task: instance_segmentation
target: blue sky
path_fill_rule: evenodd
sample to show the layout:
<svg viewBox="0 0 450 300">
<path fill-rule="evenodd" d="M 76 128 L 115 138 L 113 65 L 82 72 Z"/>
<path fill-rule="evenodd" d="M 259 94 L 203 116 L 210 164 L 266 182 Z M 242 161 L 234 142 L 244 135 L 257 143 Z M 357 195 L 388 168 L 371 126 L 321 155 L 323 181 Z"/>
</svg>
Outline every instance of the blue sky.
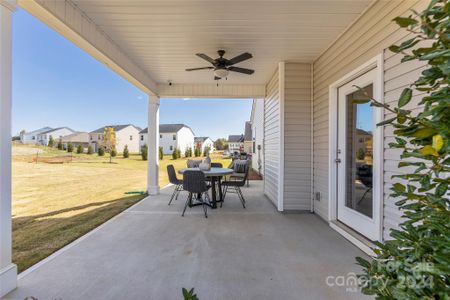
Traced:
<svg viewBox="0 0 450 300">
<path fill-rule="evenodd" d="M 67 126 L 80 131 L 91 131 L 108 124 L 126 124 L 130 123 L 146 128 L 147 118 L 147 95 L 94 59 L 60 35 L 20 8 L 14 13 L 13 26 L 13 135 L 23 129 L 29 131 L 45 126 L 55 127 Z M 188 100 L 172 99 L 161 99 L 160 114 L 160 123 L 184 123 L 191 126 L 197 136 L 225 137 L 229 134 L 243 134 L 245 121 L 250 118 L 252 101 L 242 99 L 192 99 Z"/>
</svg>

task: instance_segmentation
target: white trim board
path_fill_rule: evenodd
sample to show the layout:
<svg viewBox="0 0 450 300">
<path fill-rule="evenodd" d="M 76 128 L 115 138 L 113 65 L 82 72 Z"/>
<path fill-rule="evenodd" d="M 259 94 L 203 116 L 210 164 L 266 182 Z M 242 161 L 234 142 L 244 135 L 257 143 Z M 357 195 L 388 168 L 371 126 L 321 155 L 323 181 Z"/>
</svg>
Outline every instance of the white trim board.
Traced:
<svg viewBox="0 0 450 300">
<path fill-rule="evenodd" d="M 337 184 L 336 180 L 337 168 L 335 161 L 337 157 L 336 151 L 337 147 L 337 106 L 338 88 L 371 70 L 376 68 L 376 80 L 378 85 L 378 89 L 374 89 L 374 98 L 381 102 L 384 102 L 384 80 L 383 53 L 381 53 L 339 79 L 329 86 L 329 153 L 328 186 L 329 190 L 328 209 L 328 219 L 331 227 L 331 222 L 337 221 Z M 377 130 L 378 134 L 374 135 L 374 145 L 382 145 L 376 149 L 376 156 L 380 157 L 378 162 L 379 170 L 378 176 L 374 179 L 374 186 L 378 186 L 379 215 L 380 228 L 377 241 L 382 241 L 383 237 L 383 172 L 384 174 L 383 165 L 384 144 L 383 130 Z M 378 108 L 375 112 L 375 119 L 382 120 L 384 116 L 384 111 Z M 375 210 L 373 213 L 377 213 Z"/>
<path fill-rule="evenodd" d="M 285 62 L 280 62 L 278 69 L 279 82 L 278 83 L 280 108 L 279 115 L 279 130 L 280 134 L 279 155 L 280 153 L 279 162 L 278 187 L 278 211 L 284 211 L 284 168 L 285 158 L 284 135 L 285 109 L 284 107 L 285 103 Z"/>
</svg>

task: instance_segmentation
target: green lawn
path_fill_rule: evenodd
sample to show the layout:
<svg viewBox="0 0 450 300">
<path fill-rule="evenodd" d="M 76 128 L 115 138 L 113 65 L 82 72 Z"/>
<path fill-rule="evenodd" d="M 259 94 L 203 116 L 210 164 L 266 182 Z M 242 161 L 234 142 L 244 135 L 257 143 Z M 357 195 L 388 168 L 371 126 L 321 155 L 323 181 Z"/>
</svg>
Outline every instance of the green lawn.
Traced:
<svg viewBox="0 0 450 300">
<path fill-rule="evenodd" d="M 42 147 L 15 145 L 13 149 L 13 260 L 18 266 L 20 272 L 106 221 L 143 198 L 141 195 L 130 195 L 125 192 L 145 191 L 146 187 L 147 167 L 147 162 L 142 160 L 139 155 L 133 154 L 127 159 L 119 156 L 110 165 L 108 154 L 101 158 L 97 155 L 73 154 L 69 163 L 55 164 L 39 162 L 60 157 L 69 156 L 68 152 Z M 173 164 L 177 170 L 186 167 L 186 158 L 172 160 L 171 156 L 166 156 L 160 162 L 159 178 L 161 188 L 168 184 L 166 165 Z M 230 164 L 230 159 L 222 159 L 219 153 L 211 156 L 214 162 L 221 162 L 225 165 Z M 38 150 L 38 163 L 34 163 Z"/>
</svg>

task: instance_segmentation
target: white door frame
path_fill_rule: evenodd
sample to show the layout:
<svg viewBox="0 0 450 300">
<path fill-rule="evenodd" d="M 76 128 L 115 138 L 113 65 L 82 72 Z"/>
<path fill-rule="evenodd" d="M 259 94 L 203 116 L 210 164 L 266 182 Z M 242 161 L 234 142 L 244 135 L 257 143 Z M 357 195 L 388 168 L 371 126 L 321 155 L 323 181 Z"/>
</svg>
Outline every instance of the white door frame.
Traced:
<svg viewBox="0 0 450 300">
<path fill-rule="evenodd" d="M 338 88 L 343 85 L 351 81 L 372 69 L 376 69 L 376 76 L 374 85 L 379 87 L 374 89 L 373 94 L 374 98 L 381 102 L 384 102 L 384 83 L 383 54 L 381 53 L 355 69 L 330 85 L 329 90 L 329 170 L 328 175 L 329 207 L 328 220 L 331 224 L 337 222 L 337 167 L 335 161 L 337 157 L 336 153 L 337 145 L 337 126 Z M 378 201 L 379 205 L 378 211 L 373 210 L 373 215 L 378 214 L 377 219 L 379 223 L 378 241 L 382 241 L 383 235 L 383 175 L 384 171 L 383 166 L 384 140 L 383 131 L 380 127 L 379 131 L 375 129 L 373 143 L 379 147 L 374 148 L 374 158 L 378 157 L 378 163 L 374 159 L 374 164 L 377 164 L 379 171 L 377 176 L 373 178 L 374 182 L 374 187 L 378 187 L 374 191 L 374 197 L 378 197 L 373 201 Z M 377 123 L 384 119 L 384 109 L 375 109 L 375 120 Z"/>
</svg>

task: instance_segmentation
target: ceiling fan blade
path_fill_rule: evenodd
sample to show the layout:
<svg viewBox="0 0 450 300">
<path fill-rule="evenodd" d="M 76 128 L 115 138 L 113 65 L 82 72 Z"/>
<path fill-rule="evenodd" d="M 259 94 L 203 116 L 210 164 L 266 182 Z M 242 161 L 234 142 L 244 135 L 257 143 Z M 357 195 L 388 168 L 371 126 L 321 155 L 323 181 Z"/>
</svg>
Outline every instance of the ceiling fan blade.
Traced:
<svg viewBox="0 0 450 300">
<path fill-rule="evenodd" d="M 214 75 L 214 80 L 221 80 L 221 77 L 215 76 Z"/>
<path fill-rule="evenodd" d="M 203 70 L 206 69 L 214 69 L 214 67 L 199 67 L 201 68 L 196 68 L 184 69 L 187 71 Z"/>
<path fill-rule="evenodd" d="M 197 53 L 196 55 L 205 60 L 211 63 L 212 64 L 216 63 L 214 62 L 216 61 L 207 55 L 202 53 Z"/>
<path fill-rule="evenodd" d="M 241 54 L 229 60 L 228 61 L 228 65 L 233 65 L 240 62 L 244 61 L 253 57 L 251 53 L 246 52 L 246 53 Z"/>
<path fill-rule="evenodd" d="M 231 71 L 247 74 L 249 75 L 254 73 L 254 70 L 244 68 L 236 67 L 234 67 L 232 66 L 227 69 L 230 71 Z"/>
</svg>

